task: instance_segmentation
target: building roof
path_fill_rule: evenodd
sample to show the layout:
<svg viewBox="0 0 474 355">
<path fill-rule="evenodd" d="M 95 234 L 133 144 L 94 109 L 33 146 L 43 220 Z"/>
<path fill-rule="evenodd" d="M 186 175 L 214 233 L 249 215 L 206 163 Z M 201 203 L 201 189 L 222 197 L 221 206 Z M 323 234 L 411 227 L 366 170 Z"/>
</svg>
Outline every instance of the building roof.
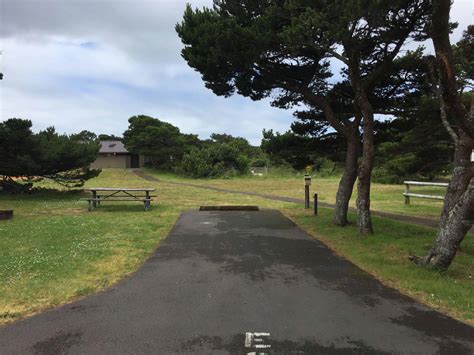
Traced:
<svg viewBox="0 0 474 355">
<path fill-rule="evenodd" d="M 122 142 L 120 141 L 116 141 L 106 140 L 104 141 L 100 141 L 101 145 L 99 152 L 100 153 L 129 153 Z"/>
</svg>

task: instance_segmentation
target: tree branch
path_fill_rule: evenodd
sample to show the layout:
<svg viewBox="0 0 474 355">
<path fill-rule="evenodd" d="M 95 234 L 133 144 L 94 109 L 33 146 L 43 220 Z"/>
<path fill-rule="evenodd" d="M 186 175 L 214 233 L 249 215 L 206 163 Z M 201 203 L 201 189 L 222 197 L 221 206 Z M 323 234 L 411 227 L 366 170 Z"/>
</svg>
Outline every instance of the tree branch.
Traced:
<svg viewBox="0 0 474 355">
<path fill-rule="evenodd" d="M 323 112 L 325 118 L 334 129 L 339 133 L 346 135 L 348 134 L 347 128 L 337 117 L 328 101 L 325 97 L 318 95 L 312 92 L 309 88 L 293 84 L 289 82 L 285 82 L 280 85 L 285 89 L 290 91 L 297 92 L 303 96 L 307 102 L 314 106 L 319 107 Z"/>
<path fill-rule="evenodd" d="M 342 55 L 338 53 L 334 50 L 329 48 L 330 49 L 326 49 L 326 52 L 330 54 L 334 57 L 342 62 L 347 65 L 349 64 L 349 62 L 348 58 L 347 58 Z"/>
</svg>

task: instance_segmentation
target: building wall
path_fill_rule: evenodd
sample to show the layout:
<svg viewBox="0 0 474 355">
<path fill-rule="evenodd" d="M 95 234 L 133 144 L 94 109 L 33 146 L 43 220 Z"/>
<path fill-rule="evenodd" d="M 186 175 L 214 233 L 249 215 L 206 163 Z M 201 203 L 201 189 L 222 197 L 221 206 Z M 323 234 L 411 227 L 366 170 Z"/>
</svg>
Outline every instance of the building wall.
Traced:
<svg viewBox="0 0 474 355">
<path fill-rule="evenodd" d="M 128 155 L 99 155 L 97 159 L 91 164 L 91 168 L 93 169 L 110 168 L 126 168 L 130 167 L 130 156 Z"/>
</svg>

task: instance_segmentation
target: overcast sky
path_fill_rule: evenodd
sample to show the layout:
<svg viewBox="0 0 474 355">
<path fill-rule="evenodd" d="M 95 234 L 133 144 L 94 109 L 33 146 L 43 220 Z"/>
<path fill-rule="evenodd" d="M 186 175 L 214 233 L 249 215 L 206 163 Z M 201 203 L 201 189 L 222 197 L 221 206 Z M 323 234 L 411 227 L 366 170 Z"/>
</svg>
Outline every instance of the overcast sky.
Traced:
<svg viewBox="0 0 474 355">
<path fill-rule="evenodd" d="M 212 4 L 211 0 L 0 0 L 0 48 L 3 52 L 0 63 L 4 78 L 0 83 L 0 98 L 1 120 L 16 117 L 32 119 L 35 131 L 54 125 L 60 132 L 73 133 L 86 129 L 94 132 L 121 135 L 128 125 L 127 119 L 132 115 L 143 114 L 159 118 L 178 126 L 182 132 L 199 134 L 202 139 L 214 132 L 246 137 L 252 144 L 260 144 L 262 128 L 286 131 L 293 119 L 292 112 L 270 107 L 269 101 L 255 102 L 237 95 L 230 98 L 217 97 L 205 87 L 198 74 L 188 67 L 180 55 L 181 43 L 174 29 L 175 24 L 180 21 L 187 1 L 197 7 Z M 460 25 L 453 35 L 453 40 L 459 40 L 463 28 L 473 21 L 473 7 L 470 0 L 455 0 L 451 16 Z"/>
</svg>

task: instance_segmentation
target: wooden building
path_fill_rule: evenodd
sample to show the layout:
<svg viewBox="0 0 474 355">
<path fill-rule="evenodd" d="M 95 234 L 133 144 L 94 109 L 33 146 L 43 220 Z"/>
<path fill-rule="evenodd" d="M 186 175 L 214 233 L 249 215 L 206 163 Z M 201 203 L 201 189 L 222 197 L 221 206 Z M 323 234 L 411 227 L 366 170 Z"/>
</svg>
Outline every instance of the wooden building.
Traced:
<svg viewBox="0 0 474 355">
<path fill-rule="evenodd" d="M 130 153 L 125 147 L 121 141 L 112 141 L 108 140 L 106 141 L 101 141 L 101 147 L 99 151 L 97 159 L 91 165 L 91 169 L 114 168 L 141 168 L 144 163 L 144 158 L 142 155 L 134 154 Z"/>
</svg>

